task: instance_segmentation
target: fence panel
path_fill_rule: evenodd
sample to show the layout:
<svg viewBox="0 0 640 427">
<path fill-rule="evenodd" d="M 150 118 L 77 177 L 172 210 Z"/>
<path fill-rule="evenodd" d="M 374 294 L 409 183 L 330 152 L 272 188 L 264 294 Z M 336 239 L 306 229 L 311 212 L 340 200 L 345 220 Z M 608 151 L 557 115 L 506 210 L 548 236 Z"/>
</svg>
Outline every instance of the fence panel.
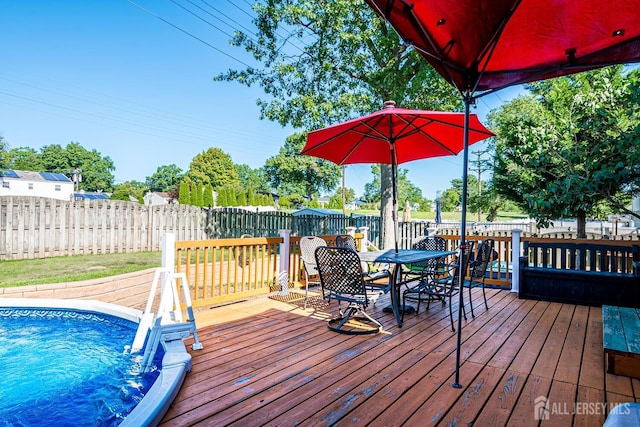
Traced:
<svg viewBox="0 0 640 427">
<path fill-rule="evenodd" d="M 147 206 L 123 201 L 101 200 L 67 201 L 36 197 L 10 197 L 0 197 L 0 260 L 15 260 L 67 255 L 82 255 L 108 253 L 150 251 L 159 251 L 161 247 L 161 238 L 164 233 L 174 233 L 177 239 L 185 240 L 206 238 L 205 227 L 205 215 L 202 209 L 194 206 L 180 205 Z"/>
</svg>

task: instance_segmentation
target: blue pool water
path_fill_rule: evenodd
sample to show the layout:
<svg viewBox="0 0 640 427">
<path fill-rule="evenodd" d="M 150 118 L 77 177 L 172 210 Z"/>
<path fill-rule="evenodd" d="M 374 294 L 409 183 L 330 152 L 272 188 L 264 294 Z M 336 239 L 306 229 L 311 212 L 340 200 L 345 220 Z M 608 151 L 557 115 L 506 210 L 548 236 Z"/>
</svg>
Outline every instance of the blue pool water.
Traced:
<svg viewBox="0 0 640 427">
<path fill-rule="evenodd" d="M 0 426 L 115 426 L 122 422 L 153 384 L 158 375 L 158 369 L 141 376 L 138 370 L 140 357 L 123 351 L 134 339 L 136 323 L 109 315 L 58 309 L 13 309 L 0 309 Z M 162 353 L 156 356 L 156 364 L 160 363 Z"/>
</svg>

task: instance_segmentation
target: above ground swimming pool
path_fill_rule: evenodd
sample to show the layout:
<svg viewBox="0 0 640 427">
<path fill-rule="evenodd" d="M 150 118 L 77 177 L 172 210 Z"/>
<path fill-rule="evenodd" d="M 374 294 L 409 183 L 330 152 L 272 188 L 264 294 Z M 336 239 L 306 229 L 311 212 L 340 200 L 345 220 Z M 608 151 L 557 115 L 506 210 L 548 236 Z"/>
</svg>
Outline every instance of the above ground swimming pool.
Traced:
<svg viewBox="0 0 640 427">
<path fill-rule="evenodd" d="M 123 307 L 91 301 L 17 299 L 0 299 L 0 376 L 2 383 L 0 390 L 0 426 L 140 426 L 157 424 L 166 412 L 190 367 L 190 357 L 180 340 L 168 343 L 165 351 L 159 351 L 150 372 L 142 374 L 139 367 L 142 354 L 132 355 L 127 350 L 134 338 L 141 312 Z"/>
</svg>

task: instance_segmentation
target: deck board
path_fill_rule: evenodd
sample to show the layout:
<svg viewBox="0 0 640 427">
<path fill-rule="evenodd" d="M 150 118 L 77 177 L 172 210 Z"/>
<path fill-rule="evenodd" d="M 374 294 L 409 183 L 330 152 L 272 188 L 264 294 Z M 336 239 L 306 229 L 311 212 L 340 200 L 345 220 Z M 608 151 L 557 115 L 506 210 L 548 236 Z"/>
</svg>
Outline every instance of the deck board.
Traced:
<svg viewBox="0 0 640 427">
<path fill-rule="evenodd" d="M 541 425 L 580 426 L 603 425 L 606 414 L 572 414 L 576 401 L 602 405 L 636 399 L 639 381 L 604 373 L 601 309 L 521 299 L 511 292 L 487 289 L 490 310 L 484 310 L 481 289 L 475 289 L 473 293 L 476 317 L 463 320 L 460 377 L 461 389 L 451 387 L 454 380 L 456 334 L 451 331 L 447 308 L 438 303 L 419 313 L 406 316 L 404 327 L 398 328 L 392 316 L 381 310 L 389 302 L 383 297 L 368 311 L 385 325 L 382 333 L 370 336 L 348 336 L 328 331 L 325 321 L 335 313 L 335 305 L 311 312 L 284 303 L 280 308 L 267 308 L 255 315 L 198 328 L 204 350 L 192 351 L 193 369 L 163 421 L 162 426 L 239 426 L 452 425 L 530 426 L 540 425 L 534 417 L 534 405 L 542 395 L 559 408 L 569 407 L 572 413 L 552 413 Z"/>
</svg>

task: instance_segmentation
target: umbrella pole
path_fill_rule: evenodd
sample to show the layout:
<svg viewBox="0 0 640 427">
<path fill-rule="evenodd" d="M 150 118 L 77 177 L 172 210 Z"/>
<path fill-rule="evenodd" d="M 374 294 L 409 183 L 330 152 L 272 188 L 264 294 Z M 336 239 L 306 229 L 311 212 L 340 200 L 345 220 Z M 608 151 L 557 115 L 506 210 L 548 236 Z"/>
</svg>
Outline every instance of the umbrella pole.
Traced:
<svg viewBox="0 0 640 427">
<path fill-rule="evenodd" d="M 458 314 L 458 325 L 457 329 L 455 378 L 452 386 L 455 388 L 463 388 L 459 381 L 460 355 L 461 348 L 462 310 L 464 309 L 463 294 L 463 289 L 464 277 L 466 273 L 462 271 L 463 257 L 463 253 L 466 248 L 466 215 L 467 193 L 467 166 L 468 162 L 469 128 L 470 104 L 472 100 L 470 92 L 464 92 L 464 98 L 465 114 L 464 118 L 463 155 L 463 177 L 461 201 L 462 206 L 462 210 L 460 238 L 460 242 L 459 247 L 461 252 L 458 260 L 459 264 L 459 291 Z"/>
<path fill-rule="evenodd" d="M 392 218 L 394 230 L 394 235 L 395 253 L 398 253 L 398 225 L 397 202 L 397 194 L 396 171 L 396 167 L 395 146 L 392 141 L 391 148 L 391 157 L 392 179 L 392 193 L 393 191 L 392 200 L 393 202 L 392 211 L 393 209 Z"/>
</svg>

